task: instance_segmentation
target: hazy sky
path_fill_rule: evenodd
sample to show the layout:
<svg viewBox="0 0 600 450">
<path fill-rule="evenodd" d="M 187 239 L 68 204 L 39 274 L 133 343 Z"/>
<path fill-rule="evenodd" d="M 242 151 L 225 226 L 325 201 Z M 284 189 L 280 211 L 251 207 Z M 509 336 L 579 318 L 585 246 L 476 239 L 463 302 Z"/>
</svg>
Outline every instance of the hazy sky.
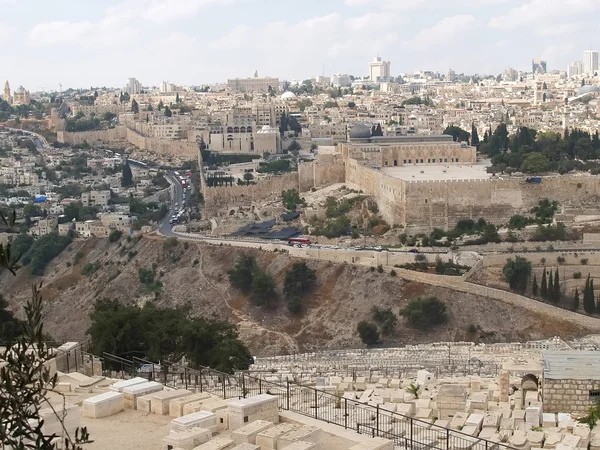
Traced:
<svg viewBox="0 0 600 450">
<path fill-rule="evenodd" d="M 498 74 L 507 66 L 531 71 L 531 58 L 538 55 L 547 60 L 549 69 L 565 69 L 570 60 L 581 60 L 583 51 L 590 46 L 600 49 L 600 0 L 301 0 L 40 0 L 0 0 L 0 30 L 1 46 L 0 77 L 8 78 L 13 88 L 21 84 L 30 90 L 57 89 L 60 81 L 64 87 L 123 86 L 128 77 L 136 77 L 145 85 L 158 85 L 162 79 L 178 84 L 202 84 L 249 76 L 257 69 L 259 74 L 289 79 L 301 79 L 320 74 L 343 73 L 367 75 L 368 62 L 377 54 L 392 62 L 392 74 L 422 70 L 491 73 Z"/>
</svg>

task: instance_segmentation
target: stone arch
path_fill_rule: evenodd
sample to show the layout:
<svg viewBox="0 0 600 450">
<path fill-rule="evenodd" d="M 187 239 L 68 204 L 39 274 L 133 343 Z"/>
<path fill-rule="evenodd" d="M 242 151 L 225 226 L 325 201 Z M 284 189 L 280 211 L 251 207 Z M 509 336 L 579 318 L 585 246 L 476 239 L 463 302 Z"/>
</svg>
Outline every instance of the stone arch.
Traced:
<svg viewBox="0 0 600 450">
<path fill-rule="evenodd" d="M 533 374 L 525 374 L 521 380 L 521 390 L 525 391 L 526 390 L 538 390 L 539 385 L 539 381 L 537 376 Z"/>
</svg>

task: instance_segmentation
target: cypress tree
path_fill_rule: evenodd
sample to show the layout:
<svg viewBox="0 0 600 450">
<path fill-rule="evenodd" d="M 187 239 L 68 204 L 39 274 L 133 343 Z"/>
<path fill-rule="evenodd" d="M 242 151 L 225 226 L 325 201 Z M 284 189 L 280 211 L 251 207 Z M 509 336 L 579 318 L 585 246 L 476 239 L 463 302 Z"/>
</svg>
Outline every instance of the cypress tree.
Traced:
<svg viewBox="0 0 600 450">
<path fill-rule="evenodd" d="M 551 269 L 549 272 L 547 290 L 547 294 L 545 299 L 551 301 L 553 300 L 553 291 L 554 287 L 553 280 L 553 275 Z"/>
<path fill-rule="evenodd" d="M 123 167 L 122 178 L 121 183 L 122 187 L 127 187 L 132 185 L 133 183 L 133 177 L 131 169 L 128 163 L 127 161 Z"/>
<path fill-rule="evenodd" d="M 597 311 L 595 303 L 594 288 L 594 281 L 592 278 L 590 281 L 590 289 L 589 287 L 590 293 L 590 300 L 592 311 L 592 313 L 596 313 Z"/>
<path fill-rule="evenodd" d="M 583 298 L 583 307 L 585 312 L 591 314 L 595 312 L 595 307 L 593 293 L 590 296 L 591 290 L 591 284 L 590 275 L 588 275 L 585 286 Z"/>
<path fill-rule="evenodd" d="M 579 308 L 580 304 L 579 293 L 577 287 L 575 293 L 573 300 L 573 304 L 572 307 L 573 311 L 577 311 Z"/>
<path fill-rule="evenodd" d="M 543 299 L 546 299 L 547 295 L 547 281 L 546 268 L 544 267 L 542 279 L 541 284 L 540 294 Z"/>
<path fill-rule="evenodd" d="M 554 303 L 558 303 L 560 299 L 560 285 L 558 268 L 557 268 L 555 273 L 553 291 L 553 301 Z"/>
<path fill-rule="evenodd" d="M 532 294 L 533 296 L 537 296 L 538 294 L 538 285 L 536 276 L 535 274 L 533 279 L 532 286 Z"/>
</svg>

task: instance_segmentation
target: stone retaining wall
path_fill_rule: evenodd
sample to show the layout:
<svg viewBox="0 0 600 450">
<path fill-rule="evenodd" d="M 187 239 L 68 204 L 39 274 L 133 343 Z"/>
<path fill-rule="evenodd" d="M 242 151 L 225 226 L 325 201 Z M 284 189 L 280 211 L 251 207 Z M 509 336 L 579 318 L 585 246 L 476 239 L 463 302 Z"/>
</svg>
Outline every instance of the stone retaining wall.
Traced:
<svg viewBox="0 0 600 450">
<path fill-rule="evenodd" d="M 544 412 L 554 413 L 563 412 L 572 412 L 585 414 L 589 407 L 594 405 L 594 399 L 590 397 L 590 391 L 600 391 L 600 381 L 590 380 L 584 380 L 564 379 L 560 380 L 544 379 L 543 384 L 543 398 Z"/>
</svg>

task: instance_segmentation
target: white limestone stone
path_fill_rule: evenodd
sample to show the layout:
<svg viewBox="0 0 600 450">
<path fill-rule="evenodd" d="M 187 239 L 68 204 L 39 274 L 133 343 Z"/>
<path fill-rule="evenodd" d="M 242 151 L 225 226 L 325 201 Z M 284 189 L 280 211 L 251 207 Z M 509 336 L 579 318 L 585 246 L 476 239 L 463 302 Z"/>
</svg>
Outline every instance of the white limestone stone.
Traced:
<svg viewBox="0 0 600 450">
<path fill-rule="evenodd" d="M 468 414 L 461 412 L 457 413 L 456 413 L 450 422 L 450 428 L 454 429 L 458 429 L 463 427 L 465 424 L 468 417 Z"/>
<path fill-rule="evenodd" d="M 150 413 L 151 411 L 151 399 L 153 394 L 149 394 L 147 395 L 141 396 L 136 399 L 136 410 L 146 413 Z"/>
<path fill-rule="evenodd" d="M 349 450 L 394 450 L 394 445 L 393 441 L 386 439 L 377 437 L 373 438 L 351 447 Z"/>
<path fill-rule="evenodd" d="M 256 420 L 232 432 L 231 436 L 235 443 L 238 444 L 246 443 L 255 444 L 256 440 L 256 436 L 261 432 L 267 430 L 275 425 L 271 422 L 260 420 Z"/>
<path fill-rule="evenodd" d="M 124 396 L 125 406 L 126 408 L 137 409 L 137 398 L 155 392 L 157 392 L 163 389 L 163 384 L 156 382 L 152 381 L 150 382 L 142 383 L 126 387 L 122 389 Z"/>
<path fill-rule="evenodd" d="M 321 429 L 317 427 L 311 426 L 302 426 L 297 429 L 280 436 L 277 442 L 277 450 L 281 449 L 295 442 L 300 441 L 311 442 L 316 444 L 320 444 L 322 439 L 323 433 Z"/>
<path fill-rule="evenodd" d="M 256 439 L 256 444 L 259 445 L 262 450 L 273 450 L 277 449 L 277 442 L 280 437 L 290 432 L 298 429 L 298 426 L 290 423 L 280 423 L 268 429 L 257 434 Z"/>
<path fill-rule="evenodd" d="M 171 421 L 170 428 L 171 430 L 176 432 L 194 428 L 199 428 L 208 429 L 212 432 L 216 432 L 217 421 L 216 416 L 214 413 L 206 411 L 199 411 L 191 414 L 182 416 Z"/>
<path fill-rule="evenodd" d="M 301 441 L 297 441 L 283 447 L 281 447 L 282 449 L 291 450 L 316 450 L 319 448 L 318 444 L 311 442 Z"/>
<path fill-rule="evenodd" d="M 432 409 L 424 408 L 418 408 L 414 416 L 415 418 L 423 420 L 424 419 L 430 419 L 432 416 Z"/>
<path fill-rule="evenodd" d="M 412 417 L 415 413 L 415 405 L 412 403 L 399 403 L 396 410 L 398 414 L 400 414 L 406 416 L 410 416 Z"/>
<path fill-rule="evenodd" d="M 549 449 L 555 449 L 557 445 L 561 442 L 563 438 L 563 434 L 561 433 L 557 433 L 553 432 L 555 433 L 546 433 L 545 436 L 544 448 Z"/>
<path fill-rule="evenodd" d="M 556 414 L 552 413 L 543 413 L 542 418 L 543 422 L 543 427 L 548 428 L 552 427 L 556 427 L 557 423 L 557 421 Z"/>
<path fill-rule="evenodd" d="M 170 405 L 171 400 L 184 397 L 189 395 L 192 393 L 190 391 L 183 389 L 176 390 L 165 390 L 155 393 L 151 395 L 151 412 L 155 414 L 161 415 L 165 415 L 169 413 Z"/>
<path fill-rule="evenodd" d="M 525 410 L 525 422 L 531 425 L 531 427 L 539 427 L 541 424 L 542 413 L 540 408 L 537 406 L 528 406 Z"/>
<path fill-rule="evenodd" d="M 480 414 L 477 414 L 473 413 L 475 414 L 470 414 L 465 423 L 466 426 L 472 425 L 476 427 L 478 430 L 481 429 L 482 424 L 484 419 L 484 415 Z"/>
<path fill-rule="evenodd" d="M 216 437 L 211 440 L 194 448 L 193 450 L 226 450 L 230 449 L 235 445 L 233 440 L 225 437 Z"/>
<path fill-rule="evenodd" d="M 81 415 L 81 411 L 79 406 L 69 403 L 61 403 L 50 407 L 39 409 L 39 417 L 44 420 L 42 430 L 45 435 L 49 435 L 56 434 L 58 437 L 63 435 L 63 424 L 66 429 L 68 433 L 72 436 L 77 428 L 80 427 Z M 62 425 L 59 418 L 59 417 L 64 421 Z"/>
<path fill-rule="evenodd" d="M 256 445 L 253 444 L 243 443 L 232 448 L 232 450 L 260 450 L 260 447 Z"/>
<path fill-rule="evenodd" d="M 206 392 L 202 393 L 193 394 L 171 400 L 169 404 L 169 415 L 172 417 L 179 417 L 184 414 L 183 408 L 187 404 L 206 399 L 210 398 L 210 394 Z"/>
<path fill-rule="evenodd" d="M 544 433 L 541 431 L 529 431 L 526 436 L 528 440 L 532 447 L 541 447 L 544 437 Z"/>
<path fill-rule="evenodd" d="M 278 401 L 277 397 L 267 394 L 263 394 L 253 397 L 233 401 L 228 404 L 229 422 L 229 429 L 233 431 L 255 420 L 263 419 L 277 424 L 279 420 Z"/>
<path fill-rule="evenodd" d="M 148 381 L 147 379 L 139 377 L 138 377 L 127 380 L 125 380 L 114 383 L 108 387 L 110 390 L 118 392 L 122 392 L 124 388 L 145 383 L 149 382 Z"/>
<path fill-rule="evenodd" d="M 110 391 L 85 399 L 82 404 L 82 412 L 84 417 L 93 418 L 97 418 L 108 417 L 124 410 L 124 397 L 122 393 L 114 391 Z"/>
<path fill-rule="evenodd" d="M 186 450 L 191 450 L 200 445 L 208 441 L 212 438 L 212 434 L 210 430 L 199 428 L 192 428 L 187 430 L 175 432 L 170 432 L 163 440 L 163 442 L 166 446 L 170 446 L 174 448 L 180 448 Z"/>
</svg>

